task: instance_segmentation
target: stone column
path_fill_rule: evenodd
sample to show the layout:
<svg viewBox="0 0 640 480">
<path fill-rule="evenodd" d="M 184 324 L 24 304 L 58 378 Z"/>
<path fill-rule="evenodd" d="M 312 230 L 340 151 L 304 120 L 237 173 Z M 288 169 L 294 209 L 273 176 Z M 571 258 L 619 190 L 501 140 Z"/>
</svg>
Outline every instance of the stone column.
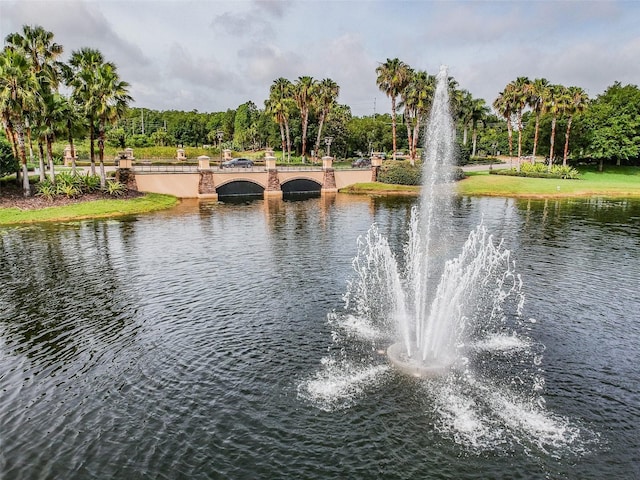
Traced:
<svg viewBox="0 0 640 480">
<path fill-rule="evenodd" d="M 181 149 L 177 149 L 176 160 L 181 161 L 186 161 L 187 159 L 184 149 L 180 148 Z"/>
<path fill-rule="evenodd" d="M 199 175 L 198 196 L 199 199 L 214 200 L 218 200 L 218 195 L 216 191 L 213 173 L 210 167 L 210 157 L 203 155 L 198 157 L 198 171 Z"/>
<path fill-rule="evenodd" d="M 202 155 L 198 157 L 198 167 L 199 171 L 206 170 L 210 170 L 210 157 L 209 157 L 205 155 Z"/>
<path fill-rule="evenodd" d="M 371 158 L 372 181 L 373 182 L 377 182 L 380 169 L 382 165 L 382 158 L 375 156 Z"/>
<path fill-rule="evenodd" d="M 123 158 L 119 159 L 117 169 L 116 167 L 115 180 L 125 185 L 128 190 L 136 191 L 138 190 L 135 173 L 133 169 L 133 155 L 129 158 Z"/>
<path fill-rule="evenodd" d="M 333 157 L 327 156 L 322 157 L 323 171 L 323 183 L 321 189 L 321 194 L 330 193 L 336 193 L 337 191 L 335 176 L 335 172 L 332 165 L 333 161 Z"/>
<path fill-rule="evenodd" d="M 265 162 L 267 173 L 267 186 L 264 192 L 264 198 L 282 198 L 283 194 L 279 180 L 278 173 L 276 167 L 276 159 L 273 155 L 265 156 Z"/>
</svg>

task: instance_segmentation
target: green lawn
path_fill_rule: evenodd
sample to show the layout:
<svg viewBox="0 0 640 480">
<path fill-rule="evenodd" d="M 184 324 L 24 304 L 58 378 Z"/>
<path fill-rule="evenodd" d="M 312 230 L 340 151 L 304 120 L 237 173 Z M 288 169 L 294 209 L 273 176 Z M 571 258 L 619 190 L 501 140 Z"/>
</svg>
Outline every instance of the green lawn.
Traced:
<svg viewBox="0 0 640 480">
<path fill-rule="evenodd" d="M 497 175 L 489 175 L 489 171 L 467 172 L 468 177 L 456 184 L 459 193 L 463 195 L 480 196 L 533 197 L 605 196 L 610 197 L 629 197 L 640 196 L 640 167 L 617 167 L 611 166 L 605 168 L 603 172 L 597 172 L 597 168 L 580 168 L 581 176 L 579 180 L 544 179 Z M 420 187 L 374 183 L 361 183 L 342 189 L 341 192 L 350 193 L 377 194 L 419 194 Z"/>
<path fill-rule="evenodd" d="M 131 199 L 114 199 L 90 201 L 66 206 L 60 206 L 34 210 L 22 210 L 15 208 L 0 208 L 0 225 L 19 224 L 53 221 L 60 221 L 79 220 L 89 218 L 102 218 L 144 213 L 168 208 L 177 204 L 178 199 L 173 196 L 149 193 L 142 197 Z"/>
<path fill-rule="evenodd" d="M 579 180 L 566 180 L 531 178 L 497 175 L 490 175 L 485 171 L 468 173 L 469 177 L 457 183 L 460 194 L 469 195 L 543 197 L 586 196 L 602 196 L 617 197 L 640 196 L 640 167 L 614 167 L 605 167 L 604 172 L 597 172 L 597 168 L 580 168 L 581 176 Z"/>
<path fill-rule="evenodd" d="M 344 193 L 365 194 L 373 194 L 377 193 L 386 194 L 408 194 L 419 195 L 421 187 L 417 186 L 397 185 L 373 182 L 368 183 L 360 183 L 348 186 L 339 191 Z"/>
</svg>

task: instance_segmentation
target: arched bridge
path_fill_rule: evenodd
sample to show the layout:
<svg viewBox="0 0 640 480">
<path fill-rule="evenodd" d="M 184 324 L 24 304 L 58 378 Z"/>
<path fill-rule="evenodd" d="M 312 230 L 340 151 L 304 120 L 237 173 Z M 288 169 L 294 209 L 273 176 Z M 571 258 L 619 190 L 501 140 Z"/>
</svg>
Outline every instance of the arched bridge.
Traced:
<svg viewBox="0 0 640 480">
<path fill-rule="evenodd" d="M 141 164 L 127 168 L 120 168 L 116 174 L 131 187 L 140 191 L 169 194 L 182 198 L 216 199 L 220 197 L 242 195 L 261 195 L 267 197 L 276 197 L 288 194 L 316 192 L 321 193 L 334 192 L 349 185 L 375 180 L 375 168 L 339 169 L 316 167 L 280 167 L 268 169 L 264 167 L 238 168 L 230 169 L 208 168 L 192 165 L 154 166 Z"/>
</svg>

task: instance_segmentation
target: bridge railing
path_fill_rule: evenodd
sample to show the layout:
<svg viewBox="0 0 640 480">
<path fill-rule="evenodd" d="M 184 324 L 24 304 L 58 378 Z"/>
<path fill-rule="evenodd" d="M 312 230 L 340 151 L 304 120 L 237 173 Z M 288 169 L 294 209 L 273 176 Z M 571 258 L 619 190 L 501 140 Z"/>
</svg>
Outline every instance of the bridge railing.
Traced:
<svg viewBox="0 0 640 480">
<path fill-rule="evenodd" d="M 190 164 L 160 165 L 147 164 L 141 162 L 133 165 L 133 170 L 137 173 L 197 173 L 199 170 L 198 165 Z M 229 168 L 221 168 L 217 166 L 212 166 L 211 169 L 220 173 L 257 172 L 265 172 L 265 166 L 257 166 L 246 168 L 241 167 Z M 322 165 L 296 166 L 278 165 L 277 170 L 281 172 L 297 172 L 322 171 Z M 353 168 L 350 166 L 338 166 L 335 170 L 364 170 L 364 168 Z"/>
<path fill-rule="evenodd" d="M 133 166 L 133 170 L 137 173 L 196 173 L 198 170 L 198 165 L 187 165 L 183 164 L 169 165 L 153 165 L 137 164 Z"/>
</svg>

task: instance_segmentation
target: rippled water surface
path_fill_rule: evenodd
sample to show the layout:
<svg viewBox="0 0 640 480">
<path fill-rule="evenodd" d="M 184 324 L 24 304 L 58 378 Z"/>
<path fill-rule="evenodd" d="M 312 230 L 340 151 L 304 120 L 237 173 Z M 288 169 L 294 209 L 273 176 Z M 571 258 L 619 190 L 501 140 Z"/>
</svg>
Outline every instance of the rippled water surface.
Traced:
<svg viewBox="0 0 640 480">
<path fill-rule="evenodd" d="M 181 478 L 321 478 L 459 478 L 640 478 L 640 261 L 640 202 L 592 200 L 536 201 L 461 198 L 456 205 L 449 249 L 454 252 L 480 220 L 511 251 L 524 285 L 527 337 L 491 337 L 476 345 L 481 365 L 493 366 L 495 357 L 518 363 L 517 349 L 532 351 L 543 392 L 534 402 L 518 393 L 518 375 L 505 371 L 498 385 L 466 378 L 419 381 L 396 375 L 367 339 L 367 332 L 336 332 L 335 317 L 344 316 L 343 300 L 358 239 L 375 221 L 398 253 L 405 238 L 412 199 L 375 199 L 342 195 L 297 201 L 259 201 L 230 204 L 185 203 L 170 211 L 126 219 L 0 229 L 0 479 Z M 356 346 L 361 355 L 341 364 L 335 351 Z M 362 326 L 353 318 L 354 331 Z"/>
</svg>

